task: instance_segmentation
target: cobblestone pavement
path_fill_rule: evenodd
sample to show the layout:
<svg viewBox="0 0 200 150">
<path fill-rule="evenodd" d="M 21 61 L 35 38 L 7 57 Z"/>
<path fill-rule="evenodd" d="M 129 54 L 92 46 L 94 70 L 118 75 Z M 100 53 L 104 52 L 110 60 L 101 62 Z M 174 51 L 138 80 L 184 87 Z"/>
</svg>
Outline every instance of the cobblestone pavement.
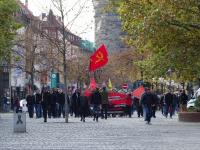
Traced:
<svg viewBox="0 0 200 150">
<path fill-rule="evenodd" d="M 80 118 L 69 118 L 70 123 L 66 124 L 63 118 L 57 119 L 49 119 L 47 123 L 43 123 L 43 119 L 31 119 L 27 118 L 27 133 L 13 133 L 13 118 L 12 114 L 0 114 L 0 150 L 13 149 L 50 149 L 89 150 L 136 150 L 200 150 L 200 123 L 184 123 L 178 122 L 176 115 L 173 119 L 165 118 L 159 114 L 157 114 L 157 118 L 152 120 L 152 125 L 146 125 L 142 118 L 136 118 L 134 115 L 133 118 L 110 118 L 107 120 L 101 120 L 100 118 L 99 123 L 93 122 L 92 118 L 87 118 L 85 123 L 80 122 Z"/>
</svg>

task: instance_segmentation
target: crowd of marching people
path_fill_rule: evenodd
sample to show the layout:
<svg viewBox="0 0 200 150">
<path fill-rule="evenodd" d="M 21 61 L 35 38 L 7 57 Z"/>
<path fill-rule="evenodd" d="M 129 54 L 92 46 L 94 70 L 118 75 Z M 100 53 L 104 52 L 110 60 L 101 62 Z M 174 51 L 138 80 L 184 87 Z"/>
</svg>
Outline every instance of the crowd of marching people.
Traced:
<svg viewBox="0 0 200 150">
<path fill-rule="evenodd" d="M 74 93 L 65 97 L 65 95 L 62 89 L 52 89 L 44 88 L 40 91 L 41 90 L 37 90 L 35 93 L 31 92 L 26 96 L 26 100 L 27 104 L 26 104 L 28 111 L 29 117 L 32 118 L 36 115 L 35 117 L 38 118 L 44 118 L 44 122 L 47 122 L 47 118 L 58 118 L 62 117 L 65 118 L 65 111 L 69 111 L 67 112 L 72 116 L 81 118 L 81 121 L 85 122 L 85 117 L 92 114 L 95 118 L 93 120 L 98 122 L 98 118 L 101 116 L 103 118 L 107 119 L 108 101 L 108 92 L 104 86 L 102 89 L 96 88 L 92 93 L 90 97 L 85 96 L 83 92 L 82 92 L 78 89 L 76 89 Z M 19 101 L 17 98 L 14 105 L 15 106 L 14 110 L 18 111 L 20 107 Z M 68 108 L 65 108 L 65 103 L 67 102 L 68 104 Z M 92 111 L 90 108 L 91 104 L 93 107 Z"/>
<path fill-rule="evenodd" d="M 97 88 L 93 90 L 90 96 L 85 96 L 83 91 L 82 93 L 79 89 L 76 89 L 74 93 L 65 97 L 65 95 L 62 89 L 52 89 L 44 88 L 40 91 L 38 90 L 34 93 L 29 93 L 26 97 L 28 111 L 30 119 L 34 117 L 34 111 L 37 118 L 44 117 L 44 122 L 47 122 L 47 118 L 58 118 L 62 117 L 65 118 L 65 112 L 68 111 L 70 115 L 76 117 L 80 117 L 81 121 L 85 122 L 86 116 L 93 116 L 93 120 L 97 122 L 99 117 L 107 119 L 108 117 L 108 106 L 109 108 L 108 92 L 106 86 L 101 89 Z M 129 103 L 127 106 L 127 116 L 131 117 L 136 110 L 137 114 L 137 117 L 143 117 L 147 124 L 151 124 L 151 119 L 152 117 L 156 118 L 156 111 L 160 110 L 162 112 L 163 116 L 167 118 L 169 115 L 170 119 L 176 112 L 181 111 L 186 111 L 187 107 L 188 97 L 184 90 L 175 93 L 170 90 L 164 94 L 160 96 L 158 95 L 149 88 L 145 88 L 145 92 L 141 96 L 141 98 L 133 97 L 129 92 L 127 95 L 127 102 Z M 68 104 L 68 108 L 65 108 L 66 101 Z M 15 106 L 19 107 L 19 104 L 16 102 Z"/>
<path fill-rule="evenodd" d="M 177 111 L 177 113 L 180 111 L 187 111 L 187 108 L 188 96 L 185 92 L 185 90 L 182 90 L 178 93 L 173 92 L 170 90 L 166 93 L 162 95 L 159 97 L 153 92 L 152 92 L 150 88 L 146 88 L 144 93 L 141 98 L 140 102 L 135 102 L 138 114 L 138 117 L 145 115 L 144 117 L 147 124 L 151 124 L 151 119 L 152 117 L 156 118 L 156 110 L 161 110 L 163 116 L 167 118 L 169 114 L 170 118 L 172 118 L 173 114 L 174 116 Z"/>
</svg>

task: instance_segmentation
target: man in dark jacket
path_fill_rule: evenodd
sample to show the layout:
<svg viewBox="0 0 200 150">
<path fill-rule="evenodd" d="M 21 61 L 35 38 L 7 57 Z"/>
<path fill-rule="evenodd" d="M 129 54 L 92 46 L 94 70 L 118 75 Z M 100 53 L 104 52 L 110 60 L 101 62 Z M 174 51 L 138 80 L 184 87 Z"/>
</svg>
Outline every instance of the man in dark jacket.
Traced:
<svg viewBox="0 0 200 150">
<path fill-rule="evenodd" d="M 42 100 L 42 104 L 43 112 L 44 122 L 47 122 L 47 111 L 48 113 L 48 117 L 51 118 L 51 107 L 50 106 L 51 102 L 50 104 L 51 97 L 50 92 L 46 89 L 44 89 L 42 93 L 42 98 L 43 96 Z"/>
<path fill-rule="evenodd" d="M 36 114 L 36 118 L 41 118 L 42 116 L 42 108 L 41 104 L 42 100 L 42 97 L 39 90 L 38 89 L 35 95 L 35 106 Z"/>
<path fill-rule="evenodd" d="M 57 97 L 59 105 L 59 110 L 58 115 L 60 118 L 62 113 L 63 117 L 64 119 L 65 117 L 65 95 L 62 90 L 63 89 L 60 89 Z"/>
<path fill-rule="evenodd" d="M 103 87 L 103 91 L 101 93 L 101 99 L 102 103 L 101 114 L 103 120 L 104 116 L 104 113 L 102 112 L 105 112 L 105 119 L 107 119 L 107 115 L 108 105 L 109 100 L 108 102 L 108 90 L 107 92 L 106 87 Z"/>
<path fill-rule="evenodd" d="M 88 99 L 86 96 L 85 97 L 83 92 L 80 96 L 79 103 L 78 101 L 80 115 L 81 117 L 81 121 L 85 122 L 85 118 L 87 114 L 89 108 L 88 105 Z"/>
<path fill-rule="evenodd" d="M 152 107 L 154 99 L 154 97 L 150 90 L 150 88 L 146 88 L 145 91 L 146 92 L 142 95 L 141 99 L 141 103 L 143 107 L 145 116 L 145 121 L 147 121 L 147 124 L 151 124 L 150 121 L 151 123 L 152 111 Z"/>
<path fill-rule="evenodd" d="M 75 117 L 78 117 L 79 113 L 79 106 L 78 102 L 80 101 L 80 93 L 78 89 L 77 89 L 73 95 L 72 96 L 72 103 L 73 111 L 75 115 Z"/>
<path fill-rule="evenodd" d="M 185 90 L 183 90 L 179 98 L 180 106 L 180 111 L 183 111 L 181 112 L 186 111 L 187 111 L 187 107 L 188 97 L 185 92 Z"/>
<path fill-rule="evenodd" d="M 28 94 L 26 98 L 27 104 L 29 115 L 30 118 L 33 118 L 34 112 L 35 99 L 33 93 L 29 93 L 31 94 Z"/>
<path fill-rule="evenodd" d="M 169 92 L 165 94 L 164 98 L 164 102 L 166 107 L 165 110 L 166 108 L 165 113 L 165 117 L 167 118 L 168 117 L 168 113 L 170 113 L 170 118 L 172 118 L 173 112 L 172 110 L 173 106 L 173 95 L 170 90 Z"/>
<path fill-rule="evenodd" d="M 134 97 L 133 99 L 133 103 L 135 106 L 137 111 L 138 119 L 141 115 L 143 118 L 143 114 L 142 105 L 140 104 L 140 100 L 136 97 Z"/>
<path fill-rule="evenodd" d="M 95 121 L 98 122 L 98 119 L 101 105 L 102 101 L 101 103 L 101 95 L 99 91 L 99 88 L 95 88 L 97 89 L 92 93 L 91 98 L 91 104 L 93 104 L 93 109 L 94 117 L 93 121 L 97 120 Z"/>
<path fill-rule="evenodd" d="M 152 111 L 152 117 L 156 118 L 156 114 L 155 116 L 157 108 L 159 101 L 159 99 L 155 92 L 153 93 L 151 94 L 153 94 L 153 98 Z"/>
<path fill-rule="evenodd" d="M 57 98 L 57 94 L 55 89 L 54 88 L 51 92 L 51 110 L 52 114 L 50 114 L 54 117 L 52 118 L 56 118 L 56 104 Z"/>
</svg>

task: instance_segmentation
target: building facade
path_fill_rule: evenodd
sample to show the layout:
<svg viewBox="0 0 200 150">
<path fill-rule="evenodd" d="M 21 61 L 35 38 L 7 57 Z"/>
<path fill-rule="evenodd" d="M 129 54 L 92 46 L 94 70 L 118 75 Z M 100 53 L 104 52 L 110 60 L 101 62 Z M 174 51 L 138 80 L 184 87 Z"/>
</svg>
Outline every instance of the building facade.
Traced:
<svg viewBox="0 0 200 150">
<path fill-rule="evenodd" d="M 117 14 L 111 12 L 107 12 L 106 13 L 105 8 L 108 3 L 108 0 L 93 0 L 93 2 L 95 13 L 95 43 L 96 47 L 98 47 L 102 44 L 104 43 L 107 47 L 107 48 L 110 53 L 119 52 L 123 50 L 125 48 L 123 42 L 122 43 L 122 38 L 124 33 L 121 30 L 121 23 L 119 18 Z"/>
</svg>

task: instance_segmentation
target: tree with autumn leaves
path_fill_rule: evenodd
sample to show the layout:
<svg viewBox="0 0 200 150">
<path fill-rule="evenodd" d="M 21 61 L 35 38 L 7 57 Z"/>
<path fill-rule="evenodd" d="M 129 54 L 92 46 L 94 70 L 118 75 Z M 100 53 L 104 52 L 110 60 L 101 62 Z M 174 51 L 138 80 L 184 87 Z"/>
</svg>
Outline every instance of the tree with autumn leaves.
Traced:
<svg viewBox="0 0 200 150">
<path fill-rule="evenodd" d="M 10 61 L 11 49 L 13 45 L 14 45 L 13 40 L 15 37 L 17 29 L 21 26 L 17 23 L 16 22 L 13 15 L 18 9 L 18 7 L 16 1 L 12 0 L 0 0 L 0 61 L 4 60 L 9 61 Z"/>
<path fill-rule="evenodd" d="M 170 67 L 172 69 L 175 79 L 179 81 L 189 81 L 196 80 L 200 78 L 200 63 L 198 58 L 200 58 L 200 52 L 199 54 L 200 46 L 200 1 L 196 0 L 161 0 L 163 1 L 155 0 L 144 0 L 140 1 L 136 0 L 129 0 L 125 1 L 119 0 L 110 0 L 110 7 L 119 14 L 122 22 L 122 29 L 127 33 L 126 40 L 128 44 L 135 47 L 135 51 L 144 55 L 143 59 L 135 62 L 144 72 L 144 76 L 147 78 L 166 76 L 166 72 Z"/>
</svg>

